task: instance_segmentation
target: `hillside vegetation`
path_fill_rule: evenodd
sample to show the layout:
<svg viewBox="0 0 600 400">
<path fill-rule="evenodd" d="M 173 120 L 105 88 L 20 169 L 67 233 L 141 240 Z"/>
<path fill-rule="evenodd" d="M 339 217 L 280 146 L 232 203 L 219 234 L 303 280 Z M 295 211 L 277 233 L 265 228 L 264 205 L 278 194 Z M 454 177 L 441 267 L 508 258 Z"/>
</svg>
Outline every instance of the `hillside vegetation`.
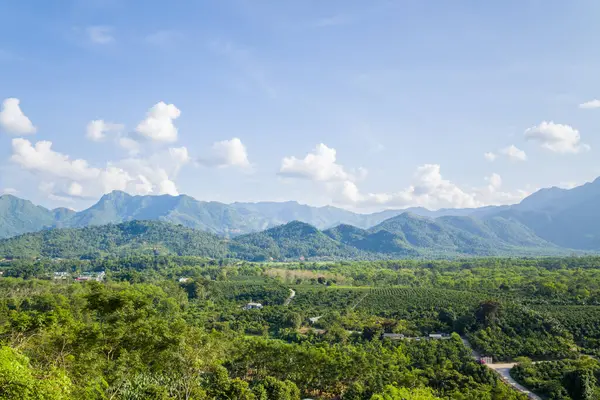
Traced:
<svg viewBox="0 0 600 400">
<path fill-rule="evenodd" d="M 123 256 L 128 254 L 151 253 L 155 250 L 162 254 L 189 255 L 214 258 L 233 258 L 254 261 L 304 259 L 378 259 L 416 257 L 434 257 L 441 258 L 468 255 L 486 256 L 500 254 L 559 254 L 561 250 L 541 240 L 531 243 L 531 247 L 518 247 L 510 244 L 510 239 L 504 240 L 497 235 L 483 238 L 423 217 L 404 214 L 368 230 L 342 225 L 323 232 L 308 224 L 296 221 L 260 232 L 226 239 L 211 233 L 165 222 L 153 221 L 135 221 L 82 228 L 51 229 L 0 240 L 0 257 L 19 258 L 45 257 L 60 258 L 97 258 L 109 255 Z"/>
</svg>

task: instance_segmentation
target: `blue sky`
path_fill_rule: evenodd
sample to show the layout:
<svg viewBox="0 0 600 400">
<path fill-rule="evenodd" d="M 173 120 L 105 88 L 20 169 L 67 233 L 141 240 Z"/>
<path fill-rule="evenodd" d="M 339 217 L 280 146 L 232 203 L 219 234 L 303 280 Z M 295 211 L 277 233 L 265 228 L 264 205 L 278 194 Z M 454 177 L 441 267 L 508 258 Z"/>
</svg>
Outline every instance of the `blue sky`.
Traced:
<svg viewBox="0 0 600 400">
<path fill-rule="evenodd" d="M 46 206 L 86 207 L 107 191 L 119 189 L 135 194 L 188 194 L 202 200 L 232 201 L 293 200 L 316 205 L 331 204 L 362 212 L 419 205 L 433 208 L 512 203 L 540 187 L 579 185 L 600 175 L 596 154 L 600 145 L 597 132 L 600 122 L 600 54 L 596 49 L 600 3 L 592 0 L 560 1 L 529 0 L 494 2 L 464 1 L 273 1 L 243 0 L 185 1 L 83 0 L 41 1 L 0 2 L 0 141 L 0 192 L 16 194 Z"/>
</svg>

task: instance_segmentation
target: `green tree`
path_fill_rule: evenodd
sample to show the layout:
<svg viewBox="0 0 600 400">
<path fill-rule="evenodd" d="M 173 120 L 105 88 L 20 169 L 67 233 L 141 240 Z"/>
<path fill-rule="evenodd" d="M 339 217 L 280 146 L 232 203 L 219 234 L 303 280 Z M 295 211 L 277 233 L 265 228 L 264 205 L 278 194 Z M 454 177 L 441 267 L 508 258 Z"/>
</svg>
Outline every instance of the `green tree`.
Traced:
<svg viewBox="0 0 600 400">
<path fill-rule="evenodd" d="M 56 370 L 43 374 L 30 366 L 28 358 L 9 347 L 2 347 L 0 350 L 0 400 L 65 400 L 69 399 L 72 387 L 71 381 L 62 371 Z"/>
<path fill-rule="evenodd" d="M 392 386 L 386 386 L 384 393 L 373 395 L 370 400 L 440 400 L 433 393 L 430 388 L 417 388 L 413 389 L 405 388 L 399 388 Z"/>
</svg>

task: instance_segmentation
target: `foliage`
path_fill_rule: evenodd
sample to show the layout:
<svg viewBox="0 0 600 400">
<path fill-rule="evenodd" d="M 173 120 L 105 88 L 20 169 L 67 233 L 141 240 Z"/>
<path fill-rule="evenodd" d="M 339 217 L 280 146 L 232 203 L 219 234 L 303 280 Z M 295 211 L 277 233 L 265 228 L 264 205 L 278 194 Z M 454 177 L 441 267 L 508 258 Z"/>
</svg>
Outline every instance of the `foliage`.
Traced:
<svg viewBox="0 0 600 400">
<path fill-rule="evenodd" d="M 600 372 L 600 364 L 597 360 L 589 358 L 584 358 L 577 360 L 569 360 L 534 363 L 527 359 L 523 359 L 511 370 L 511 374 L 514 378 L 541 395 L 542 395 L 554 400 L 568 399 L 581 400 L 591 400 L 597 398 L 597 394 L 600 390 L 599 384 Z"/>
</svg>

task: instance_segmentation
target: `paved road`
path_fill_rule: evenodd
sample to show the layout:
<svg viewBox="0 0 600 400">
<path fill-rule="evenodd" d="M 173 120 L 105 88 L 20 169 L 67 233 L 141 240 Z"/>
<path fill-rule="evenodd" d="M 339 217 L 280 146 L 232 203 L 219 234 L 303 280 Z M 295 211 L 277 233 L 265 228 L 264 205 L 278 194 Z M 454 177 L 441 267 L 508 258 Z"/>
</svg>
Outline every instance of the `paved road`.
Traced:
<svg viewBox="0 0 600 400">
<path fill-rule="evenodd" d="M 487 366 L 492 369 L 500 375 L 504 381 L 512 386 L 521 392 L 527 394 L 530 399 L 542 400 L 542 398 L 531 391 L 514 380 L 510 375 L 510 370 L 517 364 L 513 363 L 500 363 L 496 364 L 488 364 Z"/>
<path fill-rule="evenodd" d="M 284 305 L 285 306 L 289 305 L 291 301 L 292 301 L 296 294 L 296 293 L 293 289 L 289 289 L 290 291 L 290 296 L 285 300 Z"/>
<path fill-rule="evenodd" d="M 501 376 L 502 380 L 513 387 L 520 392 L 525 394 L 531 399 L 542 400 L 542 398 L 531 391 L 514 380 L 510 375 L 510 370 L 517 364 L 513 363 L 495 363 L 490 364 L 484 364 L 489 368 L 493 370 Z M 466 348 L 471 350 L 474 359 L 479 360 L 480 354 L 474 350 L 468 341 L 467 337 L 461 336 L 462 341 Z"/>
</svg>

